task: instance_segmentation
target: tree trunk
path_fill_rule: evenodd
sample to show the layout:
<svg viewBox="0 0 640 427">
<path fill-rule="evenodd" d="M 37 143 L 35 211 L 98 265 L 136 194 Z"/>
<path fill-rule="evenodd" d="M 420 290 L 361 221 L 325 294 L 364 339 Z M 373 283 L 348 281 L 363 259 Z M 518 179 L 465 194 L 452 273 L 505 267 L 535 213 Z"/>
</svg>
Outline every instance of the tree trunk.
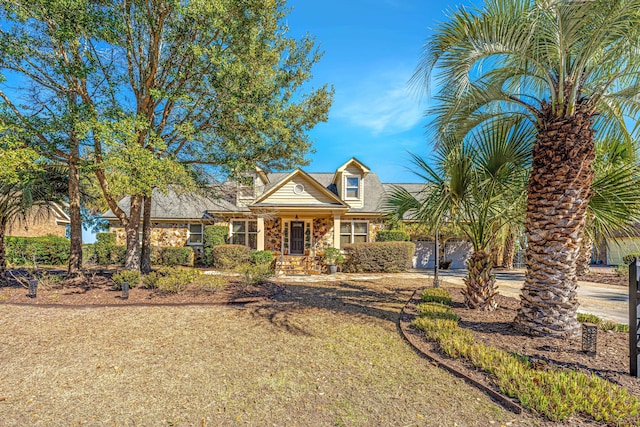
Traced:
<svg viewBox="0 0 640 427">
<path fill-rule="evenodd" d="M 6 269 L 6 259 L 5 234 L 6 224 L 0 221 L 0 286 L 7 286 Z"/>
<path fill-rule="evenodd" d="M 576 272 L 577 276 L 582 276 L 588 274 L 590 270 L 590 264 L 593 252 L 593 244 L 591 238 L 585 233 L 580 246 L 576 268 Z"/>
<path fill-rule="evenodd" d="M 504 253 L 502 263 L 502 268 L 509 270 L 513 269 L 513 265 L 515 254 L 515 239 L 513 233 L 509 233 L 506 239 L 504 246 Z"/>
<path fill-rule="evenodd" d="M 527 266 L 525 281 L 521 294 L 521 306 L 514 322 L 518 329 L 532 335 L 566 338 L 576 335 L 580 327 L 575 316 L 578 308 L 576 266 L 581 240 L 587 217 L 586 213 L 591 194 L 590 189 L 594 174 L 591 165 L 595 155 L 591 116 L 580 108 L 571 118 L 553 118 L 548 106 L 549 111 L 542 120 L 533 152 L 533 161 L 529 182 L 525 231 L 528 243 L 526 252 Z"/>
<path fill-rule="evenodd" d="M 140 269 L 140 242 L 139 235 L 140 221 L 142 202 L 142 196 L 131 196 L 130 203 L 130 213 L 128 221 L 125 225 L 126 240 L 125 269 L 139 271 Z"/>
<path fill-rule="evenodd" d="M 490 253 L 485 251 L 474 251 L 467 263 L 468 276 L 464 280 L 466 288 L 463 292 L 466 306 L 472 309 L 479 309 L 487 311 L 494 311 L 497 307 L 496 295 L 498 294 L 495 277 L 492 273 L 493 266 Z"/>
<path fill-rule="evenodd" d="M 77 277 L 82 275 L 82 222 L 80 208 L 80 193 L 79 170 L 76 160 L 70 160 L 69 165 L 68 190 L 69 198 L 70 228 L 70 255 L 68 269 L 68 277 Z"/>
<path fill-rule="evenodd" d="M 151 203 L 152 199 L 150 195 L 143 197 L 143 221 L 142 240 L 141 263 L 140 270 L 142 274 L 147 274 L 151 272 L 151 259 L 150 261 L 151 252 Z"/>
</svg>

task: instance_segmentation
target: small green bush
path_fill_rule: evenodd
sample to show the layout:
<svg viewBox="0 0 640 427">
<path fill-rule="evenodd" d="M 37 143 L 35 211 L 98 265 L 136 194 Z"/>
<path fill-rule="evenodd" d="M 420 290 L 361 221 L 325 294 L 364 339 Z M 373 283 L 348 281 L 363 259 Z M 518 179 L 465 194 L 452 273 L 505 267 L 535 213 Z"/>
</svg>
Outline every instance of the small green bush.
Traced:
<svg viewBox="0 0 640 427">
<path fill-rule="evenodd" d="M 68 263 L 70 254 L 70 243 L 68 239 L 61 237 L 49 235 L 41 237 L 5 237 L 5 255 L 7 263 L 13 265 L 27 266 L 40 265 L 63 265 Z"/>
<path fill-rule="evenodd" d="M 589 323 L 600 324 L 602 321 L 602 319 L 596 315 L 587 313 L 577 313 L 577 318 L 578 322 L 585 323 Z"/>
<path fill-rule="evenodd" d="M 435 302 L 443 304 L 450 305 L 452 301 L 451 296 L 448 290 L 441 288 L 428 288 L 423 290 L 421 295 L 422 301 L 427 302 Z"/>
<path fill-rule="evenodd" d="M 164 293 L 179 293 L 185 291 L 190 285 L 198 280 L 202 274 L 199 270 L 188 268 L 174 268 L 166 267 L 154 272 L 147 274 L 143 279 L 143 287 L 150 289 L 154 289 Z"/>
<path fill-rule="evenodd" d="M 194 250 L 190 247 L 152 247 L 150 256 L 152 265 L 173 266 L 181 266 L 192 267 L 194 264 Z"/>
<path fill-rule="evenodd" d="M 411 268 L 413 255 L 415 251 L 415 244 L 411 242 L 375 242 L 373 243 L 357 243 L 345 246 L 346 259 L 343 265 L 343 271 L 350 273 L 373 272 L 398 272 L 405 271 Z"/>
<path fill-rule="evenodd" d="M 640 259 L 640 252 L 633 252 L 635 253 L 630 253 L 623 256 L 623 260 L 624 262 L 627 266 L 632 263 L 635 259 L 637 257 L 639 257 Z"/>
<path fill-rule="evenodd" d="M 410 235 L 404 231 L 396 230 L 381 230 L 376 233 L 375 241 L 378 242 L 401 241 L 410 241 Z"/>
<path fill-rule="evenodd" d="M 112 255 L 113 249 L 116 245 L 116 233 L 96 233 L 96 241 L 94 247 L 95 252 L 96 260 L 98 264 L 105 265 L 112 264 Z"/>
<path fill-rule="evenodd" d="M 237 269 L 241 274 L 243 279 L 243 285 L 248 286 L 253 286 L 260 285 L 266 283 L 274 276 L 274 272 L 269 264 L 252 264 L 250 263 L 239 266 Z"/>
<path fill-rule="evenodd" d="M 204 264 L 207 266 L 213 266 L 212 250 L 213 246 L 223 245 L 227 243 L 229 228 L 229 226 L 215 225 L 204 226 L 203 245 L 203 250 Z"/>
<path fill-rule="evenodd" d="M 116 290 L 122 290 L 122 284 L 126 282 L 128 283 L 130 288 L 134 288 L 140 284 L 141 280 L 141 276 L 139 271 L 129 270 L 123 270 L 113 274 L 112 279 L 114 286 Z"/>
<path fill-rule="evenodd" d="M 629 325 L 623 324 L 617 324 L 615 328 L 615 331 L 618 332 L 629 332 Z"/>
<path fill-rule="evenodd" d="M 253 264 L 270 264 L 273 260 L 273 255 L 271 251 L 265 250 L 261 250 L 257 251 L 251 252 L 250 261 Z"/>
<path fill-rule="evenodd" d="M 615 274 L 621 277 L 628 277 L 629 273 L 629 267 L 627 264 L 623 264 L 621 265 L 617 265 L 614 270 Z"/>
<path fill-rule="evenodd" d="M 83 264 L 87 265 L 91 265 L 96 263 L 97 261 L 96 259 L 95 246 L 94 244 L 83 244 L 82 249 Z"/>
<path fill-rule="evenodd" d="M 338 248 L 328 247 L 324 249 L 323 261 L 325 265 L 329 265 L 342 264 L 345 259 Z"/>
<path fill-rule="evenodd" d="M 242 265 L 250 262 L 251 253 L 251 249 L 247 246 L 231 244 L 218 245 L 211 248 L 212 262 L 213 267 L 226 270 L 232 270 Z"/>
</svg>

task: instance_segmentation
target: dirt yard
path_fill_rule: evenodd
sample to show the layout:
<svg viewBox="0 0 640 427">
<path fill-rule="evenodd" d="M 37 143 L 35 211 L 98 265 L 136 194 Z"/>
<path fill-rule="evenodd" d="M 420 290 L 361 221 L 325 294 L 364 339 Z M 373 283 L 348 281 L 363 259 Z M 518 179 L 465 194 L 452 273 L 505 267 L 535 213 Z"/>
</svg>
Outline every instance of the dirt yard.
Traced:
<svg viewBox="0 0 640 427">
<path fill-rule="evenodd" d="M 27 292 L 24 288 L 0 289 L 0 295 L 9 294 L 1 305 L 0 326 L 3 334 L 0 349 L 0 419 L 3 426 L 45 425 L 58 426 L 85 425 L 152 425 L 156 426 L 281 425 L 315 426 L 322 425 L 369 426 L 422 425 L 442 426 L 539 425 L 543 422 L 530 415 L 515 415 L 502 409 L 476 389 L 426 362 L 401 338 L 396 326 L 400 311 L 415 289 L 425 286 L 427 281 L 392 279 L 335 282 L 282 284 L 265 289 L 259 302 L 220 305 L 148 306 L 132 306 L 140 289 L 133 289 L 129 300 L 119 302 L 117 294 L 105 287 L 42 289 L 35 300 L 19 301 L 25 303 L 53 302 L 47 306 L 10 304 Z M 205 303 L 196 291 L 190 298 L 181 295 L 179 304 Z M 145 304 L 163 303 L 166 297 L 144 294 Z M 120 305 L 107 307 L 88 302 L 103 300 Z M 83 296 L 78 306 L 73 307 L 78 294 Z"/>
</svg>

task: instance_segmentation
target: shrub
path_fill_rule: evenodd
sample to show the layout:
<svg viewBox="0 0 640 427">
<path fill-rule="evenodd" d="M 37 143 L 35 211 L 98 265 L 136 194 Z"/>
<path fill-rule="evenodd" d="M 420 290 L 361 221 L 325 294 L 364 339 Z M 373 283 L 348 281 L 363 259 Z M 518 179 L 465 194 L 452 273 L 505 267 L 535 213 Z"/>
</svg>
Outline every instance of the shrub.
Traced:
<svg viewBox="0 0 640 427">
<path fill-rule="evenodd" d="M 602 319 L 596 315 L 592 314 L 584 313 L 577 313 L 577 318 L 578 322 L 584 323 L 588 323 L 599 324 L 602 322 Z"/>
<path fill-rule="evenodd" d="M 621 277 L 628 277 L 629 273 L 629 267 L 627 264 L 623 264 L 621 265 L 617 265 L 614 270 L 615 274 Z"/>
<path fill-rule="evenodd" d="M 352 273 L 357 272 L 398 272 L 408 270 L 412 265 L 412 258 L 415 251 L 415 244 L 410 242 L 376 242 L 374 243 L 357 243 L 345 246 L 346 260 L 343 266 L 343 271 Z"/>
<path fill-rule="evenodd" d="M 242 275 L 244 285 L 247 286 L 261 285 L 269 281 L 273 277 L 274 273 L 270 265 L 271 264 L 249 264 L 240 265 L 237 269 Z"/>
<path fill-rule="evenodd" d="M 273 255 L 271 251 L 265 250 L 261 250 L 259 251 L 255 251 L 251 253 L 250 260 L 251 263 L 256 265 L 261 264 L 270 264 L 273 260 Z"/>
<path fill-rule="evenodd" d="M 95 245 L 93 244 L 83 244 L 82 249 L 83 264 L 89 265 L 97 263 L 95 249 Z"/>
<path fill-rule="evenodd" d="M 399 241 L 410 241 L 410 235 L 404 231 L 396 230 L 379 230 L 376 235 L 376 242 Z"/>
<path fill-rule="evenodd" d="M 122 290 L 122 284 L 126 282 L 128 283 L 130 288 L 133 288 L 139 285 L 141 280 L 141 276 L 139 271 L 129 270 L 123 270 L 113 274 L 112 279 L 115 289 Z"/>
<path fill-rule="evenodd" d="M 143 279 L 143 284 L 145 288 L 156 289 L 161 292 L 168 293 L 177 293 L 182 292 L 185 290 L 201 276 L 201 272 L 199 270 L 188 268 L 164 268 L 146 275 Z"/>
<path fill-rule="evenodd" d="M 68 263 L 70 254 L 70 243 L 68 239 L 61 237 L 49 235 L 41 237 L 5 237 L 5 241 L 6 259 L 9 264 L 16 265 L 63 265 Z"/>
<path fill-rule="evenodd" d="M 204 227 L 203 243 L 204 255 L 204 264 L 207 266 L 213 266 L 213 261 L 211 249 L 215 246 L 227 244 L 228 234 L 229 230 L 228 226 L 214 225 Z"/>
<path fill-rule="evenodd" d="M 328 247 L 324 249 L 323 262 L 327 265 L 342 264 L 346 258 L 341 254 L 339 249 L 332 247 Z"/>
<path fill-rule="evenodd" d="M 229 244 L 230 245 L 218 245 L 211 248 L 212 262 L 212 266 L 219 269 L 232 270 L 244 264 L 249 263 L 251 255 L 251 250 L 248 246 Z"/>
<path fill-rule="evenodd" d="M 194 250 L 190 247 L 152 247 L 150 256 L 152 264 L 166 266 L 185 266 L 189 267 L 194 265 Z"/>
<path fill-rule="evenodd" d="M 450 294 L 446 289 L 440 288 L 428 288 L 424 289 L 421 295 L 422 301 L 427 302 L 435 302 L 443 304 L 450 305 L 452 300 Z"/>
<path fill-rule="evenodd" d="M 623 260 L 624 262 L 627 266 L 632 263 L 635 259 L 637 257 L 639 257 L 640 259 L 640 252 L 635 252 L 623 256 Z"/>
<path fill-rule="evenodd" d="M 96 233 L 96 243 L 94 244 L 95 260 L 97 264 L 104 265 L 123 264 L 125 260 L 126 246 L 120 245 L 116 245 L 116 233 Z"/>
</svg>

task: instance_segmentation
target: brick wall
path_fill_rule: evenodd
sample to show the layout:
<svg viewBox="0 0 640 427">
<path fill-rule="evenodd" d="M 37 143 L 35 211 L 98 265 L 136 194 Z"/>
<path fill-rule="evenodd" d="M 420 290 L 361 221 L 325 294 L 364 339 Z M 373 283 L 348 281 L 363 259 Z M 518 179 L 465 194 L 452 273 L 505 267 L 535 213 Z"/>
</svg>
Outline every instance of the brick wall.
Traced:
<svg viewBox="0 0 640 427">
<path fill-rule="evenodd" d="M 56 220 L 56 215 L 47 209 L 38 209 L 33 211 L 27 216 L 26 220 L 18 218 L 8 225 L 6 234 L 7 236 L 26 237 L 36 237 L 50 235 L 62 237 L 66 237 L 66 224 L 57 225 Z"/>
</svg>

